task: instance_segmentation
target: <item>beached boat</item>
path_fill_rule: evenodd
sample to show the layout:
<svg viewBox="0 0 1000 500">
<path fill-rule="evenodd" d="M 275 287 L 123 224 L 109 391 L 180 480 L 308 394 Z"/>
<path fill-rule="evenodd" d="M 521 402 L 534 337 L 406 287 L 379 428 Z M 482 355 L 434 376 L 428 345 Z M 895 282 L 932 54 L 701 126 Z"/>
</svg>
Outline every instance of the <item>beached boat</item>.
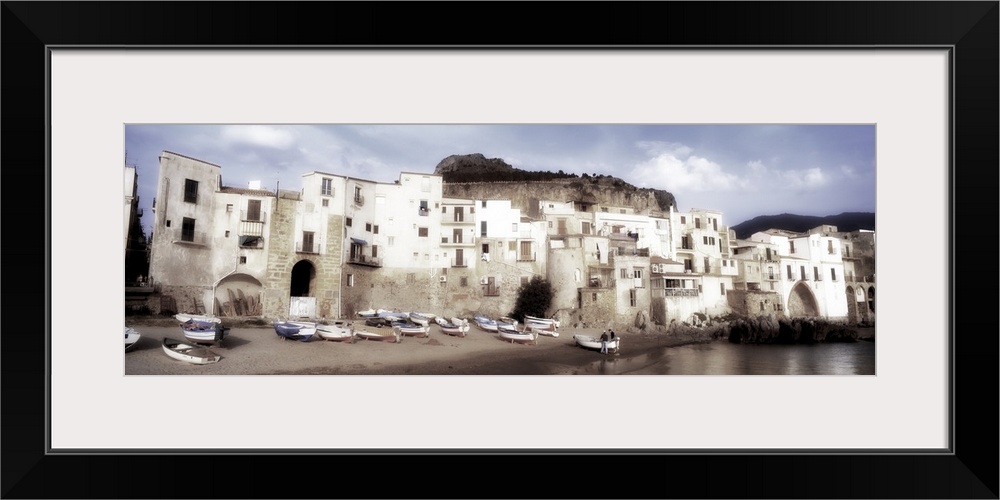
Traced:
<svg viewBox="0 0 1000 500">
<path fill-rule="evenodd" d="M 392 323 L 393 330 L 397 330 L 401 334 L 405 336 L 420 337 L 428 337 L 429 327 L 406 321 L 398 321 Z"/>
<path fill-rule="evenodd" d="M 162 349 L 168 356 L 174 359 L 194 364 L 208 364 L 218 362 L 222 357 L 204 346 L 188 344 L 181 341 L 168 338 L 165 337 L 162 342 Z"/>
<path fill-rule="evenodd" d="M 436 316 L 435 320 L 442 332 L 448 335 L 461 337 L 465 337 L 466 333 L 469 331 L 470 327 L 466 320 L 458 320 L 456 317 L 449 321 Z"/>
<path fill-rule="evenodd" d="M 354 335 L 358 338 L 364 340 L 372 340 L 396 343 L 401 342 L 401 336 L 399 332 L 394 329 L 382 329 L 375 331 L 360 328 L 354 330 Z"/>
<path fill-rule="evenodd" d="M 221 345 L 229 332 L 229 328 L 224 326 L 220 323 L 203 321 L 194 319 L 190 319 L 185 322 L 181 323 L 180 327 L 186 340 L 199 344 L 216 344 Z"/>
<path fill-rule="evenodd" d="M 317 325 L 315 333 L 325 340 L 353 342 L 355 337 L 351 322 L 338 320 L 326 325 Z"/>
<path fill-rule="evenodd" d="M 601 350 L 602 344 L 602 340 L 598 337 L 589 336 L 580 334 L 577 334 L 573 336 L 577 345 L 589 349 Z M 612 340 L 607 341 L 607 349 L 609 353 L 614 352 L 618 352 L 621 344 L 621 337 L 616 337 Z"/>
<path fill-rule="evenodd" d="M 391 327 L 393 320 L 386 318 L 374 317 L 365 319 L 364 325 L 380 328 L 383 327 Z"/>
<path fill-rule="evenodd" d="M 189 321 L 194 321 L 208 323 L 221 323 L 221 318 L 211 315 L 204 315 L 185 313 L 178 313 L 173 316 L 181 323 L 185 323 Z"/>
<path fill-rule="evenodd" d="M 559 337 L 559 332 L 554 329 L 552 329 L 548 326 L 539 327 L 526 324 L 525 329 L 529 330 L 536 334 L 545 336 L 554 337 Z"/>
<path fill-rule="evenodd" d="M 296 340 L 305 342 L 310 341 L 317 331 L 317 324 L 309 322 L 279 321 L 275 321 L 273 326 L 277 335 L 279 335 L 283 340 L 288 339 Z"/>
<path fill-rule="evenodd" d="M 545 324 L 551 324 L 554 330 L 561 326 L 559 321 L 549 318 L 536 317 L 528 315 L 524 316 L 525 323 L 531 322 Z"/>
<path fill-rule="evenodd" d="M 496 321 L 498 328 L 505 327 L 516 328 L 518 324 L 517 320 L 513 318 L 505 316 L 503 316 L 496 319 Z"/>
<path fill-rule="evenodd" d="M 377 317 L 394 321 L 408 321 L 410 313 L 408 312 L 391 311 L 385 310 L 380 309 L 377 314 Z"/>
<path fill-rule="evenodd" d="M 430 321 L 431 323 L 437 316 L 431 313 L 427 313 L 411 312 L 408 319 L 412 322 L 426 327 L 430 325 Z"/>
<path fill-rule="evenodd" d="M 477 326 L 481 329 L 488 332 L 493 333 L 497 333 L 498 329 L 498 325 L 496 321 L 483 315 L 477 314 L 474 316 L 474 320 Z"/>
<path fill-rule="evenodd" d="M 130 327 L 124 327 L 125 342 L 124 349 L 125 352 L 132 350 L 137 344 L 141 336 L 134 328 Z"/>
<path fill-rule="evenodd" d="M 358 317 L 367 318 L 376 317 L 378 313 L 379 312 L 374 309 L 370 309 L 363 311 L 359 311 L 356 313 Z"/>
<path fill-rule="evenodd" d="M 511 329 L 502 328 L 499 331 L 500 338 L 508 341 L 514 343 L 533 345 L 536 343 L 538 335 L 530 331 L 519 331 Z"/>
</svg>

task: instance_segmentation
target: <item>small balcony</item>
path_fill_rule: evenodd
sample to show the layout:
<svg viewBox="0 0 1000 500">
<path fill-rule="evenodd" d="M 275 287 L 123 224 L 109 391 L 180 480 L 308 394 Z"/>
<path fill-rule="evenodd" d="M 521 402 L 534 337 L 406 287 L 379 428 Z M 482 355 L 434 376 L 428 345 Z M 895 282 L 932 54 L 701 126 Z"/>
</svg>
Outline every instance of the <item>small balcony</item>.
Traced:
<svg viewBox="0 0 1000 500">
<path fill-rule="evenodd" d="M 358 207 L 360 207 L 364 206 L 365 202 L 365 198 L 363 195 L 359 194 L 355 194 L 353 198 L 353 204 Z"/>
<path fill-rule="evenodd" d="M 678 297 L 698 297 L 698 290 L 691 288 L 667 288 L 663 290 L 665 296 Z"/>
<path fill-rule="evenodd" d="M 296 253 L 311 254 L 321 254 L 321 245 L 313 243 L 313 244 L 306 245 L 301 242 L 296 242 L 295 249 Z"/>
<path fill-rule="evenodd" d="M 382 258 L 378 257 L 373 257 L 365 255 L 355 255 L 353 256 L 349 256 L 347 262 L 350 264 L 354 264 L 371 267 L 382 267 Z"/>
<path fill-rule="evenodd" d="M 427 207 L 419 207 L 418 210 L 418 215 L 421 216 L 427 217 L 430 213 L 430 209 Z"/>
<path fill-rule="evenodd" d="M 462 257 L 464 258 L 455 258 L 451 260 L 451 267 L 459 268 L 463 268 L 468 267 L 468 263 L 469 259 Z"/>
<path fill-rule="evenodd" d="M 240 220 L 246 222 L 253 222 L 262 223 L 266 222 L 266 213 L 259 211 L 248 213 L 248 210 L 241 210 L 240 215 Z"/>
<path fill-rule="evenodd" d="M 185 231 L 182 229 L 177 229 L 172 236 L 172 243 L 200 246 L 208 246 L 208 236 L 205 232 L 197 231 Z"/>
<path fill-rule="evenodd" d="M 441 224 L 456 225 L 473 225 L 475 221 L 474 217 L 468 214 L 458 215 L 451 213 L 442 213 L 441 220 Z"/>
<path fill-rule="evenodd" d="M 528 254 L 518 254 L 517 257 L 517 261 L 520 262 L 532 262 L 536 261 L 536 253 L 532 253 Z"/>
</svg>

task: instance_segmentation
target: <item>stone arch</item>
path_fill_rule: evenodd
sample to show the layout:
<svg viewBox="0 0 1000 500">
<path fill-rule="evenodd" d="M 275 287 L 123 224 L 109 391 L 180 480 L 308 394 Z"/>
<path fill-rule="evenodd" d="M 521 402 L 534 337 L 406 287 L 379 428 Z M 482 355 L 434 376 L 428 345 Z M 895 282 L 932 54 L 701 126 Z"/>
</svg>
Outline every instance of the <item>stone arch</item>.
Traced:
<svg viewBox="0 0 1000 500">
<path fill-rule="evenodd" d="M 316 267 L 310 260 L 301 260 L 293 266 L 291 271 L 290 292 L 290 296 L 295 297 L 309 297 L 313 287 L 312 285 L 317 273 Z"/>
<path fill-rule="evenodd" d="M 868 307 L 870 312 L 873 313 L 875 312 L 875 290 L 874 286 L 868 286 Z"/>
<path fill-rule="evenodd" d="M 864 322 L 866 318 L 865 311 L 865 299 L 863 290 L 860 288 L 855 288 L 852 286 L 847 286 L 845 290 L 848 313 L 848 319 L 851 324 L 856 324 L 860 322 Z"/>
<path fill-rule="evenodd" d="M 816 317 L 820 316 L 818 303 L 811 289 L 805 283 L 800 281 L 792 287 L 787 303 L 787 313 L 788 317 Z"/>
<path fill-rule="evenodd" d="M 243 273 L 233 273 L 222 278 L 215 284 L 214 293 L 214 308 L 216 316 L 260 316 L 262 312 L 263 285 L 255 276 Z"/>
</svg>

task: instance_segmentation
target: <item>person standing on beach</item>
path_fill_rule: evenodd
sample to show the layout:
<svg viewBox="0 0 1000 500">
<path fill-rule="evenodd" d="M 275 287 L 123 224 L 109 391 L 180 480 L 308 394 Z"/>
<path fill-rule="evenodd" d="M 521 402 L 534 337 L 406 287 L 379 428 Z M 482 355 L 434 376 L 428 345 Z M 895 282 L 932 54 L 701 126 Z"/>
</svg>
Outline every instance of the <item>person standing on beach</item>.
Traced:
<svg viewBox="0 0 1000 500">
<path fill-rule="evenodd" d="M 607 354 L 607 345 L 609 338 L 608 330 L 605 330 L 602 334 L 600 338 L 601 342 L 601 348 L 600 352 L 604 354 Z"/>
</svg>

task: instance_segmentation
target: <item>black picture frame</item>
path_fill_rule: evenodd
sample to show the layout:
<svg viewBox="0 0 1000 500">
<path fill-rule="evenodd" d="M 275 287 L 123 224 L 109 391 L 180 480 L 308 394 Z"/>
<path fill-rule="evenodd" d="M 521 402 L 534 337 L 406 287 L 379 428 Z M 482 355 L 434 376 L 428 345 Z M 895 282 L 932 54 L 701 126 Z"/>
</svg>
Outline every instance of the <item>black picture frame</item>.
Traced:
<svg viewBox="0 0 1000 500">
<path fill-rule="evenodd" d="M 4 498 L 418 498 L 998 498 L 997 326 L 989 305 L 997 302 L 997 275 L 991 235 L 997 226 L 998 114 L 998 2 L 588 2 L 560 3 L 206 2 L 3 2 L 2 15 L 4 209 L 5 259 L 31 276 L 8 275 L 2 350 L 2 494 Z M 951 47 L 952 113 L 951 309 L 952 313 L 952 454 L 739 454 L 713 453 L 674 455 L 619 453 L 540 454 L 527 452 L 438 454 L 372 453 L 358 456 L 286 454 L 143 454 L 52 455 L 46 452 L 48 333 L 50 272 L 50 239 L 40 252 L 39 219 L 48 223 L 47 47 L 188 46 L 210 47 L 351 46 L 456 46 L 693 47 L 736 46 Z M 45 333 L 24 319 L 47 318 Z"/>
</svg>

